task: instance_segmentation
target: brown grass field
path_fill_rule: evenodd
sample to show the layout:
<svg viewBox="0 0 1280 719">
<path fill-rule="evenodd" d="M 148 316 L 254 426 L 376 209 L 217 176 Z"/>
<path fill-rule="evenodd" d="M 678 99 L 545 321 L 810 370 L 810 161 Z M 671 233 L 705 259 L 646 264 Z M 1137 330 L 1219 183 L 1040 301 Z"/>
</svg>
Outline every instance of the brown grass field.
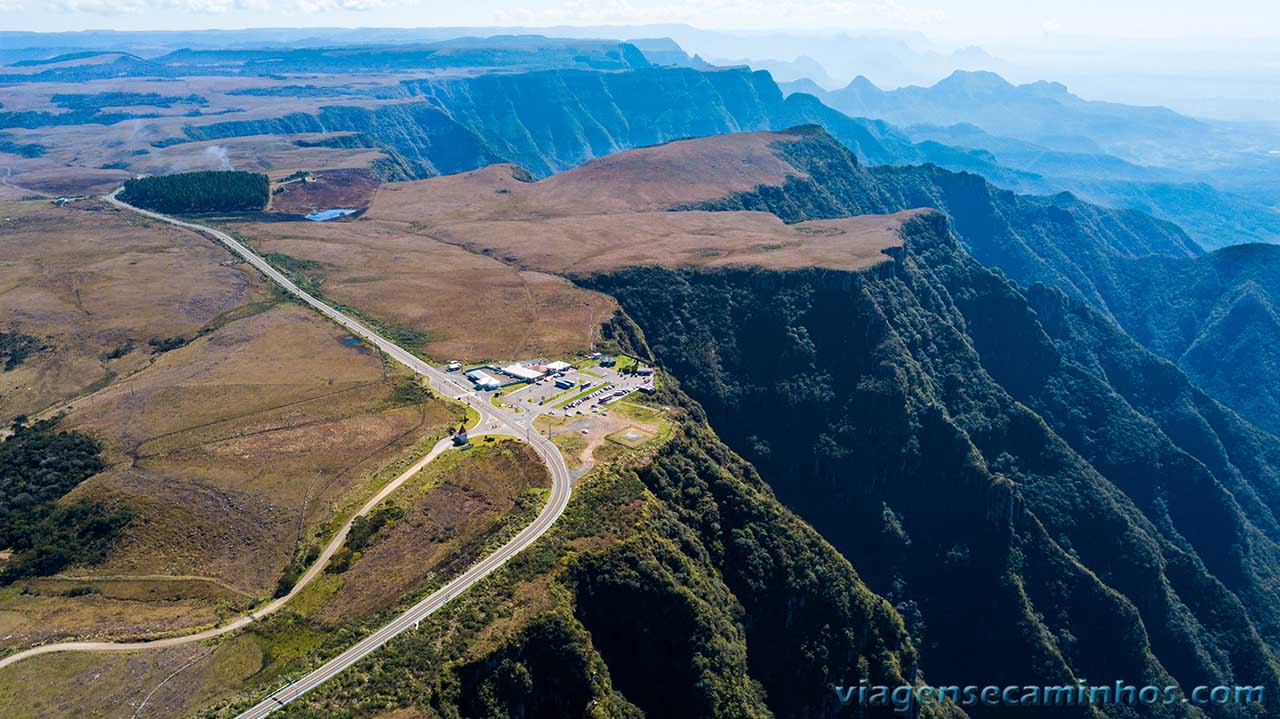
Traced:
<svg viewBox="0 0 1280 719">
<path fill-rule="evenodd" d="M 211 624 L 244 608 L 247 599 L 268 596 L 299 542 L 327 540 L 327 522 L 373 489 L 373 485 L 461 417 L 435 399 L 422 405 L 396 403 L 390 394 L 400 375 L 387 375 L 380 357 L 361 346 L 343 346 L 344 333 L 300 307 L 287 303 L 231 323 L 179 349 L 160 355 L 152 365 L 75 403 L 61 426 L 90 433 L 104 441 L 109 469 L 79 485 L 69 498 L 89 497 L 130 507 L 137 516 L 103 564 L 68 571 L 76 586 L 94 586 L 101 593 L 79 597 L 23 593 L 22 584 L 0 595 L 0 613 L 9 629 L 0 647 L 15 647 L 63 637 L 134 637 Z"/>
<path fill-rule="evenodd" d="M 112 208 L 96 200 L 78 201 L 59 208 L 46 201 L 0 202 L 0 331 L 19 331 L 47 340 L 53 350 L 36 354 L 14 370 L 0 373 L 0 420 L 37 411 L 143 367 L 150 361 L 147 340 L 191 335 L 220 316 L 257 298 L 264 292 L 260 280 L 232 264 L 226 251 L 201 237 Z M 130 344 L 134 349 L 113 360 L 106 357 L 107 353 Z"/>
<path fill-rule="evenodd" d="M 549 475 L 534 453 L 518 442 L 502 441 L 444 455 L 403 486 L 390 500 L 407 510 L 404 517 L 384 529 L 343 574 L 325 573 L 284 610 L 287 614 L 326 625 L 347 626 L 367 620 L 406 601 L 439 580 L 463 570 L 483 545 L 505 528 L 503 521 L 514 510 L 517 498 L 531 488 L 549 488 Z M 129 654 L 66 654 L 42 655 L 0 670 L 0 715 L 22 719 L 49 719 L 66 716 L 131 717 L 145 698 L 139 717 L 183 716 L 238 691 L 247 680 L 271 684 L 272 658 L 295 653 L 319 636 L 311 631 L 295 636 L 273 630 L 251 630 L 216 642 Z"/>
<path fill-rule="evenodd" d="M 212 645 L 196 644 L 160 650 L 121 654 L 98 654 L 78 653 L 45 655 L 6 668 L 0 678 L 0 712 L 10 719 L 51 719 L 65 717 L 101 717 L 113 719 L 155 719 L 184 716 L 224 694 L 236 690 L 264 665 L 261 646 L 250 637 L 242 635 Z"/>
<path fill-rule="evenodd" d="M 410 223 L 433 238 L 525 268 L 572 276 L 641 265 L 688 266 L 759 266 L 777 269 L 811 268 L 856 269 L 886 260 L 881 250 L 900 244 L 899 227 L 913 212 L 785 225 L 772 214 L 753 212 L 668 212 L 671 207 L 717 198 L 761 184 L 778 185 L 789 175 L 805 175 L 778 157 L 772 146 L 798 137 L 787 133 L 746 133 L 680 141 L 611 155 L 534 183 L 517 181 L 510 166 L 496 165 L 473 172 L 381 187 L 365 220 Z"/>
<path fill-rule="evenodd" d="M 90 433 L 103 441 L 109 470 L 82 483 L 70 497 L 91 497 L 131 507 L 137 518 L 101 566 L 71 568 L 63 579 L 22 581 L 0 592 L 0 651 L 68 637 L 141 637 L 213 624 L 270 593 L 299 541 L 325 534 L 325 524 L 371 490 L 374 484 L 460 417 L 442 403 L 406 404 L 393 400 L 393 386 L 404 378 L 364 345 L 343 345 L 347 334 L 299 305 L 281 301 L 222 249 L 204 238 L 85 200 L 59 208 L 44 200 L 0 204 L 0 301 L 5 311 L 5 329 L 36 335 L 52 347 L 0 376 L 4 417 L 50 408 L 68 413 L 60 426 Z M 153 355 L 146 340 L 181 336 L 193 340 L 184 347 Z M 110 360 L 106 353 L 131 344 L 133 348 Z M 68 597 L 67 591 L 86 587 L 95 593 Z"/>
<path fill-rule="evenodd" d="M 770 214 L 755 212 L 669 212 L 667 208 L 765 184 L 776 184 L 799 172 L 778 157 L 772 145 L 795 137 L 784 133 L 752 133 L 676 142 L 605 157 L 535 183 L 516 180 L 511 166 L 497 165 L 464 174 L 379 186 L 367 213 L 357 220 L 325 223 L 289 222 L 238 222 L 231 227 L 261 250 L 316 264 L 306 272 L 333 302 L 356 307 L 379 321 L 428 333 L 429 339 L 421 349 L 434 358 L 472 361 L 572 354 L 588 348 L 594 329 L 614 312 L 613 300 L 574 287 L 560 278 L 646 265 L 678 266 L 857 269 L 887 260 L 882 250 L 900 244 L 899 228 L 914 212 L 787 224 Z"/>
<path fill-rule="evenodd" d="M 563 355 L 587 349 L 596 327 L 610 317 L 617 306 L 611 298 L 572 286 L 566 279 L 540 272 L 523 271 L 486 256 L 439 242 L 402 223 L 362 222 L 289 222 L 238 224 L 232 228 L 263 252 L 279 253 L 319 264 L 323 296 L 339 304 L 353 306 L 383 322 L 410 327 L 430 335 L 422 350 L 435 359 L 481 360 Z"/>
<path fill-rule="evenodd" d="M 536 454 L 522 443 L 506 440 L 491 444 L 482 442 L 467 452 L 450 453 L 440 458 L 402 488 L 390 501 L 407 510 L 405 516 L 380 534 L 377 539 L 332 586 L 320 590 L 329 597 L 312 611 L 312 616 L 335 627 L 363 619 L 390 607 L 431 581 L 466 568 L 459 560 L 473 553 L 467 548 L 477 546 L 500 529 L 502 520 L 514 510 L 517 497 L 530 488 L 550 488 L 550 476 Z"/>
</svg>

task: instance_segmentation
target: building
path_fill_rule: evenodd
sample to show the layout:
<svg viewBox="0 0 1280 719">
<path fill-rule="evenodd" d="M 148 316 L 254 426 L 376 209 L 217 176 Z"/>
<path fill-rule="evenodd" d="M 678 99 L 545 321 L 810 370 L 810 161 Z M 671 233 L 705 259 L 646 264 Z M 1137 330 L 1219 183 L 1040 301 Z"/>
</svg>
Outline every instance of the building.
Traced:
<svg viewBox="0 0 1280 719">
<path fill-rule="evenodd" d="M 540 372 L 532 368 L 517 364 L 512 364 L 499 368 L 499 371 L 509 376 L 525 381 L 532 381 L 541 378 L 546 372 Z"/>
<path fill-rule="evenodd" d="M 572 365 L 567 362 L 561 361 L 555 361 L 547 364 L 546 367 L 549 372 L 556 373 L 565 371 L 572 368 Z"/>
<path fill-rule="evenodd" d="M 466 376 L 471 379 L 478 389 L 485 390 L 493 390 L 498 389 L 503 386 L 503 383 L 486 372 L 480 369 L 476 369 L 466 373 Z"/>
<path fill-rule="evenodd" d="M 616 358 L 611 355 L 605 355 L 600 358 L 599 363 L 600 367 L 611 367 L 616 365 Z"/>
<path fill-rule="evenodd" d="M 642 376 L 648 376 L 653 375 L 654 371 L 653 368 L 646 366 L 638 366 L 635 371 L 636 374 Z"/>
</svg>

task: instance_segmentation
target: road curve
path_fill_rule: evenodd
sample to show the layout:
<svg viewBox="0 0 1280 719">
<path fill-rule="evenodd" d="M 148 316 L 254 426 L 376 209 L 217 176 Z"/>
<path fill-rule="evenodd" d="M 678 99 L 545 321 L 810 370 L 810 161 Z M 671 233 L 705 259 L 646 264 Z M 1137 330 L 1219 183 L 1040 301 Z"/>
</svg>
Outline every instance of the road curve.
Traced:
<svg viewBox="0 0 1280 719">
<path fill-rule="evenodd" d="M 451 439 L 445 438 L 436 444 L 430 452 L 389 483 L 347 520 L 308 569 L 295 583 L 289 593 L 232 620 L 213 628 L 194 633 L 160 639 L 128 642 L 90 641 L 77 641 L 53 643 L 31 648 L 0 659 L 0 668 L 40 654 L 71 651 L 128 651 L 163 648 L 198 642 L 238 630 L 277 611 L 321 573 L 334 553 L 342 546 L 356 518 L 366 514 L 402 484 L 451 446 Z"/>
<path fill-rule="evenodd" d="M 552 481 L 551 495 L 538 517 L 499 549 L 478 562 L 467 571 L 322 666 L 274 693 L 238 717 L 244 719 L 262 717 L 307 693 L 410 628 L 498 568 L 545 533 L 563 513 L 571 494 L 571 475 L 560 451 L 549 439 L 510 420 L 450 374 L 437 369 L 348 316 L 307 293 L 226 232 L 138 208 L 117 199 L 119 190 L 103 198 L 117 207 L 210 236 L 299 299 L 426 379 L 429 385 L 448 396 L 457 396 L 480 414 L 478 430 L 471 435 L 498 434 L 525 439 L 548 467 Z M 0 668 L 35 654 L 62 651 L 125 651 L 162 647 L 199 641 L 239 629 L 281 606 L 322 570 L 329 557 L 340 547 L 350 527 L 350 520 L 289 594 L 226 625 L 195 634 L 147 642 L 72 642 L 44 645 L 0 659 Z M 449 446 L 447 438 L 436 445 L 431 452 L 381 491 L 356 514 L 364 514 Z"/>
</svg>

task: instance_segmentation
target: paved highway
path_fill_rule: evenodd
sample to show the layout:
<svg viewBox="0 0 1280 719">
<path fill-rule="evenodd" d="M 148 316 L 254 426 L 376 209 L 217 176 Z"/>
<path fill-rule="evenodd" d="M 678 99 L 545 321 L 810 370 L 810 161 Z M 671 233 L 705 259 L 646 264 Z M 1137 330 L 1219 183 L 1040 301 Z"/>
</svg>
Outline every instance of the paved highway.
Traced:
<svg viewBox="0 0 1280 719">
<path fill-rule="evenodd" d="M 496 433 L 525 439 L 547 465 L 552 479 L 551 495 L 539 516 L 505 545 L 438 590 L 322 666 L 277 691 L 240 715 L 241 719 L 261 718 L 307 693 L 415 625 L 462 592 L 494 571 L 546 532 L 562 514 L 571 496 L 571 475 L 559 450 L 549 439 L 497 411 L 457 377 L 436 368 L 301 289 L 264 260 L 225 232 L 137 208 L 118 199 L 119 190 L 105 198 L 111 204 L 153 219 L 199 232 L 215 239 L 299 299 L 423 377 L 433 387 L 448 396 L 456 396 L 477 411 L 481 419 L 473 436 Z M 117 643 L 101 642 L 72 642 L 42 646 L 0 659 L 0 668 L 31 655 L 53 651 L 125 651 L 199 641 L 237 629 L 280 607 L 323 568 L 324 563 L 340 545 L 350 527 L 349 521 L 289 594 L 259 610 L 223 626 L 201 633 L 150 642 Z M 414 473 L 448 447 L 448 440 L 443 440 L 426 456 L 368 502 L 360 513 L 369 510 Z"/>
</svg>

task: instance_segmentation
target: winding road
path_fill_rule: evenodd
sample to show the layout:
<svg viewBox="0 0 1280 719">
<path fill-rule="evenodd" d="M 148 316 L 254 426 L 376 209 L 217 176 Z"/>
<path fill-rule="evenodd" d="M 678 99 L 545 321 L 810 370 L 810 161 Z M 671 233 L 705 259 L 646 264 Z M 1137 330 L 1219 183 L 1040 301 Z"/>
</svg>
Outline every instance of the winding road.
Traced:
<svg viewBox="0 0 1280 719">
<path fill-rule="evenodd" d="M 282 688 L 238 716 L 242 719 L 261 718 L 307 693 L 404 632 L 416 627 L 418 623 L 533 543 L 553 525 L 566 508 L 571 492 L 571 474 L 558 448 L 546 437 L 499 411 L 454 376 L 432 366 L 343 313 L 307 293 L 226 232 L 128 205 L 117 197 L 119 190 L 103 198 L 114 206 L 209 236 L 243 259 L 281 287 L 344 328 L 428 380 L 429 385 L 446 396 L 456 396 L 479 414 L 480 420 L 472 436 L 491 434 L 511 436 L 527 441 L 548 467 L 552 481 L 551 495 L 538 517 L 499 549 L 478 562 L 467 571 L 322 666 Z M 449 438 L 439 441 L 430 452 L 372 497 L 343 527 L 288 594 L 219 627 L 193 634 L 141 642 L 61 642 L 33 648 L 0 659 L 0 668 L 38 654 L 65 651 L 130 651 L 157 648 L 197 642 L 237 630 L 281 608 L 323 570 L 330 557 L 340 548 L 355 518 L 367 512 L 419 470 L 450 447 Z"/>
</svg>

